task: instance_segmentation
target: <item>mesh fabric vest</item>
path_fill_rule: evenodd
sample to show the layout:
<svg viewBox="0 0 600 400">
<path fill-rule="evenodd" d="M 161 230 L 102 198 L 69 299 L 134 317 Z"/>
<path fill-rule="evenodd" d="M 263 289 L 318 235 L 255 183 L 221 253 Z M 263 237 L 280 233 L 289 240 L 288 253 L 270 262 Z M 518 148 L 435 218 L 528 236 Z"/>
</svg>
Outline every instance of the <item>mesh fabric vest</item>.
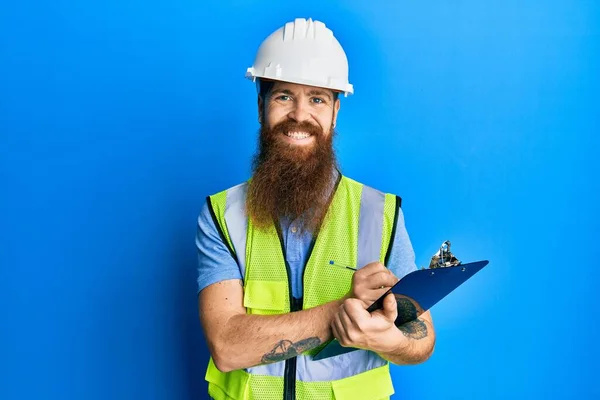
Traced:
<svg viewBox="0 0 600 400">
<path fill-rule="evenodd" d="M 244 212 L 247 182 L 210 196 L 208 200 L 213 218 L 222 238 L 240 267 L 244 281 L 244 304 L 249 314 L 280 314 L 301 309 L 308 309 L 341 298 L 350 290 L 353 271 L 330 265 L 330 260 L 335 260 L 336 264 L 361 267 L 373 261 L 387 262 L 401 199 L 394 195 L 380 192 L 344 176 L 340 176 L 324 221 L 314 241 L 303 274 L 303 297 L 299 304 L 293 302 L 289 274 L 282 241 L 274 224 L 265 230 L 256 229 Z M 218 370 L 210 358 L 206 375 L 210 396 L 216 400 L 235 399 L 279 400 L 284 399 L 313 400 L 370 400 L 386 399 L 394 393 L 387 361 L 370 351 L 360 350 L 316 361 L 310 357 L 322 347 L 317 347 L 289 360 L 224 373 Z"/>
</svg>

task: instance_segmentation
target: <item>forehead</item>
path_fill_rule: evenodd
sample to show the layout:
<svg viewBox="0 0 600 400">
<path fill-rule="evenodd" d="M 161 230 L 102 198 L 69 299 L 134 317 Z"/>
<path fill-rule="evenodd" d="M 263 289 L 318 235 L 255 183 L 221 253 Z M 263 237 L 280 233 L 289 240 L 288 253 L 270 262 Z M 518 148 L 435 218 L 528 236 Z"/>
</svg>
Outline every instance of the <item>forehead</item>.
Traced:
<svg viewBox="0 0 600 400">
<path fill-rule="evenodd" d="M 297 84 L 293 83 L 275 81 L 273 87 L 272 86 L 271 92 L 284 92 L 294 94 L 298 94 L 302 93 L 306 95 L 323 95 L 327 96 L 332 99 L 333 95 L 333 91 L 332 90 L 319 87 Z"/>
</svg>

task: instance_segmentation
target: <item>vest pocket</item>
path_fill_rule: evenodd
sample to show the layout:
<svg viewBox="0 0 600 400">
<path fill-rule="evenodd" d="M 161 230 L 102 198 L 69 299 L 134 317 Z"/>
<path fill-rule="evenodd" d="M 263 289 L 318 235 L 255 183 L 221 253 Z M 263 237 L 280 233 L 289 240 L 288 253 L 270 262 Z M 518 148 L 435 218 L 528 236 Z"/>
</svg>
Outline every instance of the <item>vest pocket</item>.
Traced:
<svg viewBox="0 0 600 400">
<path fill-rule="evenodd" d="M 289 309 L 288 290 L 286 282 L 278 281 L 269 281 L 247 280 L 245 284 L 244 293 L 244 305 L 247 309 L 248 313 L 253 314 L 276 314 L 285 312 Z"/>
<path fill-rule="evenodd" d="M 226 373 L 219 371 L 214 364 L 212 357 L 211 356 L 204 379 L 208 382 L 208 392 L 212 399 L 219 400 L 239 400 L 246 399 L 247 388 L 249 380 L 249 375 L 243 370 L 237 370 Z"/>
<path fill-rule="evenodd" d="M 387 399 L 394 394 L 394 389 L 389 370 L 389 363 L 363 373 L 343 379 L 337 380 L 331 382 L 335 399 L 344 400 L 376 400 Z"/>
</svg>

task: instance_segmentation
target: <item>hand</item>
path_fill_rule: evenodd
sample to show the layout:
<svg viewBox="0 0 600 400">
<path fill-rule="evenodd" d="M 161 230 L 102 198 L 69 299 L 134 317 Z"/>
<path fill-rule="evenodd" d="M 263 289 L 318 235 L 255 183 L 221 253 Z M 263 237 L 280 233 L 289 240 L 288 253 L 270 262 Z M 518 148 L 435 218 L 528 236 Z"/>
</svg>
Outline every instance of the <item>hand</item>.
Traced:
<svg viewBox="0 0 600 400">
<path fill-rule="evenodd" d="M 394 323 L 398 315 L 396 299 L 392 293 L 385 297 L 383 304 L 383 309 L 376 310 L 372 313 L 367 312 L 361 300 L 351 298 L 344 301 L 332 321 L 331 326 L 333 336 L 337 339 L 342 346 L 347 347 L 352 347 L 380 352 L 385 352 L 392 351 L 402 345 L 398 340 L 408 340 L 402 336 Z"/>
<path fill-rule="evenodd" d="M 354 298 L 362 301 L 365 309 L 367 308 L 378 299 L 398 281 L 398 278 L 388 269 L 382 264 L 378 262 L 373 262 L 356 271 L 353 276 L 351 291 L 346 298 Z"/>
</svg>

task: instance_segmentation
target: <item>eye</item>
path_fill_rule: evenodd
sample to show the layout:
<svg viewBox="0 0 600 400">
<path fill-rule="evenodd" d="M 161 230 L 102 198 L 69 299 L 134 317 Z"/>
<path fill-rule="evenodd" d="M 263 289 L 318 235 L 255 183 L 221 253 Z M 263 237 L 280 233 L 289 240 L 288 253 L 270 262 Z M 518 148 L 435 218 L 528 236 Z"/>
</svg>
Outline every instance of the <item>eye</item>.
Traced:
<svg viewBox="0 0 600 400">
<path fill-rule="evenodd" d="M 313 97 L 312 99 L 314 103 L 321 104 L 325 103 L 325 100 L 319 97 Z"/>
<path fill-rule="evenodd" d="M 281 95 L 276 98 L 278 100 L 286 101 L 290 100 L 290 96 L 288 95 Z"/>
</svg>

